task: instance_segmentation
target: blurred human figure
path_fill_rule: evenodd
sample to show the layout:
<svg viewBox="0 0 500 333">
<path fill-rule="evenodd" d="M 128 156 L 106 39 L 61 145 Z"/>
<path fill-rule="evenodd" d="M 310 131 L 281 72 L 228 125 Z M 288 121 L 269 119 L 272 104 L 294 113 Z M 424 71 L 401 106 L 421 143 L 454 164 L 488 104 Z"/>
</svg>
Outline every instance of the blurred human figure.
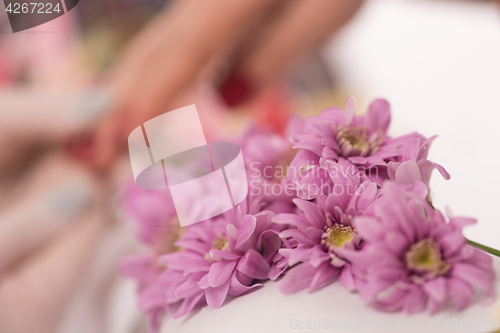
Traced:
<svg viewBox="0 0 500 333">
<path fill-rule="evenodd" d="M 149 119 L 168 110 L 168 106 L 185 89 L 193 86 L 200 80 L 216 81 L 220 92 L 227 104 L 233 106 L 243 103 L 263 87 L 270 84 L 299 59 L 319 46 L 353 16 L 363 0 L 331 0 L 309 1 L 251 0 L 237 1 L 225 0 L 205 1 L 181 0 L 173 3 L 155 17 L 128 45 L 114 67 L 110 77 L 109 84 L 115 103 L 109 116 L 99 125 L 94 134 L 93 153 L 93 163 L 99 167 L 108 166 L 132 129 Z"/>
</svg>

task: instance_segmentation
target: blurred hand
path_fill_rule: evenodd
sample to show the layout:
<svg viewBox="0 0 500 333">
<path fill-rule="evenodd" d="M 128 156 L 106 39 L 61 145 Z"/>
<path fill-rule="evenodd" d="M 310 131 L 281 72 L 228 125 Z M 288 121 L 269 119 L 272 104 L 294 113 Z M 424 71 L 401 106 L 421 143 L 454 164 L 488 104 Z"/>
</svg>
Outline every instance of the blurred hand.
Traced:
<svg viewBox="0 0 500 333">
<path fill-rule="evenodd" d="M 110 84 L 116 103 L 108 117 L 98 127 L 95 134 L 93 160 L 96 166 L 105 167 L 111 162 L 119 146 L 125 142 L 128 135 L 135 127 L 165 111 L 166 106 L 184 89 L 203 77 L 213 81 L 219 75 L 221 93 L 228 104 L 234 105 L 242 102 L 259 89 L 277 78 L 295 61 L 309 51 L 321 45 L 323 41 L 353 16 L 363 0 L 295 0 L 291 1 L 273 0 L 214 0 L 208 1 L 180 0 L 175 2 L 159 15 L 128 45 L 113 71 Z"/>
<path fill-rule="evenodd" d="M 57 154 L 48 156 L 38 164 L 30 174 L 14 187 L 2 192 L 0 211 L 0 332 L 17 333 L 26 333 L 30 332 L 45 333 L 53 332 L 70 299 L 77 289 L 80 281 L 91 258 L 106 218 L 100 182 L 77 162 L 71 161 Z"/>
<path fill-rule="evenodd" d="M 67 89 L 51 90 L 36 88 L 17 87 L 19 88 L 0 89 L 0 176 L 12 171 L 17 173 L 23 166 L 29 166 L 33 159 L 39 155 L 45 148 L 49 148 L 65 142 L 71 138 L 78 138 L 95 126 L 96 122 L 102 117 L 104 112 L 110 107 L 110 96 L 105 92 L 97 90 L 82 91 L 75 89 Z"/>
</svg>

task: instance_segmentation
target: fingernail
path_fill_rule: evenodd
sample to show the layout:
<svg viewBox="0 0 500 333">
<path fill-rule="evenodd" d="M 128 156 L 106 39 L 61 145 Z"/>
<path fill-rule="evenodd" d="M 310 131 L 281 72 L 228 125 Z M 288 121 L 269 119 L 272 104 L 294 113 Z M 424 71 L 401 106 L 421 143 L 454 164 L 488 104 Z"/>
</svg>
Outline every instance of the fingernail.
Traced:
<svg viewBox="0 0 500 333">
<path fill-rule="evenodd" d="M 81 181 L 72 182 L 63 185 L 55 190 L 53 193 L 49 194 L 47 204 L 50 211 L 54 216 L 54 218 L 62 223 L 68 222 L 72 219 L 80 214 L 90 203 L 92 191 L 90 185 L 81 180 Z"/>
<path fill-rule="evenodd" d="M 107 91 L 103 89 L 97 88 L 86 91 L 76 98 L 72 110 L 74 116 L 79 118 L 79 120 L 87 122 L 92 122 L 98 119 L 104 115 L 107 111 L 111 109 L 113 101 L 111 94 Z"/>
<path fill-rule="evenodd" d="M 245 76 L 235 71 L 229 75 L 226 79 L 219 87 L 219 91 L 222 98 L 228 107 L 232 107 L 240 105 L 246 101 L 250 98 L 253 92 L 253 88 L 249 80 Z"/>
</svg>

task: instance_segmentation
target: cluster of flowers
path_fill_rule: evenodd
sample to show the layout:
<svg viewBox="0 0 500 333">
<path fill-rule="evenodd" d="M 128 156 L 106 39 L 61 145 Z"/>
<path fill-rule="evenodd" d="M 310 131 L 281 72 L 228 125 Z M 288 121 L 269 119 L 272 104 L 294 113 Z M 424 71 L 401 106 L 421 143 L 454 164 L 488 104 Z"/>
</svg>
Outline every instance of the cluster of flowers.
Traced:
<svg viewBox="0 0 500 333">
<path fill-rule="evenodd" d="M 350 291 L 355 291 L 372 306 L 385 311 L 404 311 L 411 313 L 427 309 L 432 313 L 447 305 L 463 310 L 475 299 L 492 297 L 494 275 L 491 256 L 467 244 L 461 228 L 476 221 L 470 218 L 445 216 L 431 206 L 429 186 L 431 172 L 436 168 L 446 180 L 450 177 L 443 167 L 427 159 L 429 147 L 435 137 L 428 139 L 415 132 L 395 139 L 387 135 L 390 118 L 390 107 L 387 101 L 379 99 L 373 102 L 365 115 L 356 115 L 354 99 L 348 98 L 344 109 L 332 108 L 304 121 L 292 118 L 285 135 L 272 134 L 253 129 L 238 143 L 242 149 L 251 186 L 248 197 L 235 209 L 206 221 L 182 228 L 178 224 L 172 202 L 167 191 L 143 190 L 132 184 L 125 192 L 125 210 L 139 222 L 139 236 L 151 249 L 148 253 L 125 258 L 121 265 L 122 273 L 137 280 L 139 285 L 139 307 L 149 315 L 152 332 L 156 330 L 164 313 L 172 310 L 174 318 L 185 315 L 196 307 L 206 305 L 218 309 L 228 297 L 239 296 L 261 287 L 265 280 L 278 280 L 280 290 L 287 294 L 306 289 L 313 292 L 337 281 Z M 268 170 L 288 165 L 292 171 L 280 178 Z M 269 186 L 294 190 L 290 191 L 264 191 Z"/>
</svg>

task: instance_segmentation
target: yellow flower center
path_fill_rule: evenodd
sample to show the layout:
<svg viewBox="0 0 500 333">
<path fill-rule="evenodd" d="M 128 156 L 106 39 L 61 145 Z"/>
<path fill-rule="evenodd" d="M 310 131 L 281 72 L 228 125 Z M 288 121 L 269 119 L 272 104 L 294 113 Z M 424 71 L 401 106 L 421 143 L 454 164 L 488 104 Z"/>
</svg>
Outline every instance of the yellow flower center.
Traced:
<svg viewBox="0 0 500 333">
<path fill-rule="evenodd" d="M 223 231 L 220 235 L 216 236 L 212 243 L 211 251 L 212 250 L 217 250 L 226 251 L 228 247 L 228 242 L 226 234 Z M 220 260 L 222 259 L 216 259 L 211 257 L 210 253 L 205 253 L 204 257 L 207 261 L 212 262 L 222 261 Z"/>
<path fill-rule="evenodd" d="M 356 231 L 352 228 L 348 226 L 342 225 L 337 223 L 330 227 L 325 227 L 325 231 L 322 236 L 322 240 L 321 243 L 325 245 L 329 248 L 336 247 L 344 247 L 347 242 L 353 239 L 356 235 Z"/>
<path fill-rule="evenodd" d="M 212 244 L 212 250 L 220 250 L 224 251 L 227 249 L 228 245 L 228 241 L 226 236 L 224 233 L 216 237 Z"/>
<path fill-rule="evenodd" d="M 341 156 L 345 157 L 356 156 L 367 156 L 371 153 L 375 153 L 384 138 L 376 133 L 373 137 L 369 137 L 368 127 L 347 125 L 345 126 L 339 126 L 337 132 L 336 139 L 341 151 Z"/>
<path fill-rule="evenodd" d="M 181 250 L 180 247 L 173 245 L 180 237 L 184 233 L 185 229 L 180 226 L 177 217 L 176 217 L 169 221 L 169 228 L 159 228 L 153 240 L 153 247 L 158 255 L 160 255 Z"/>
<path fill-rule="evenodd" d="M 422 240 L 415 244 L 413 244 L 409 251 L 406 252 L 405 257 L 407 268 L 418 273 L 427 274 L 433 276 L 445 274 L 451 267 L 451 265 L 442 259 L 440 247 L 433 239 L 429 238 Z"/>
</svg>

